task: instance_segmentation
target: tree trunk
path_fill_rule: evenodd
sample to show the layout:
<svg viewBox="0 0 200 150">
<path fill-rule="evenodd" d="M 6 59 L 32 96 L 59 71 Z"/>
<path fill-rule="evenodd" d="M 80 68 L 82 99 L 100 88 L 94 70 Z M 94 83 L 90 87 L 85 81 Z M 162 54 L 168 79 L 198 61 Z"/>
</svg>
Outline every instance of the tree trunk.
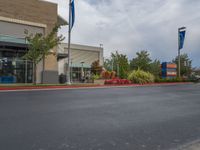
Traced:
<svg viewBox="0 0 200 150">
<path fill-rule="evenodd" d="M 45 65 L 45 55 L 43 53 L 43 61 L 42 74 L 42 78 L 41 83 L 44 84 L 44 77 Z"/>
<path fill-rule="evenodd" d="M 37 65 L 34 61 L 34 71 L 33 69 L 34 73 L 34 75 L 33 82 L 35 86 L 37 83 L 37 79 L 36 81 L 37 77 L 36 78 L 37 74 Z"/>
</svg>

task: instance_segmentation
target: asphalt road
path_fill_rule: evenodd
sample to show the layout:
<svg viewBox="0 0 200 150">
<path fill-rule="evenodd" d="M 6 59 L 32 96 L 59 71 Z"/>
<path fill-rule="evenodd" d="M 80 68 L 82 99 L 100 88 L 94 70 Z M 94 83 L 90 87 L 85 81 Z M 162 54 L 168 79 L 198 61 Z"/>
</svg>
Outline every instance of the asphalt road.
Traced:
<svg viewBox="0 0 200 150">
<path fill-rule="evenodd" d="M 175 149 L 183 145 L 200 139 L 200 84 L 192 85 L 165 86 L 155 87 L 143 87 L 121 88 L 97 89 L 64 90 L 50 91 L 42 91 L 16 92 L 0 93 L 0 150 L 164 150 Z"/>
</svg>

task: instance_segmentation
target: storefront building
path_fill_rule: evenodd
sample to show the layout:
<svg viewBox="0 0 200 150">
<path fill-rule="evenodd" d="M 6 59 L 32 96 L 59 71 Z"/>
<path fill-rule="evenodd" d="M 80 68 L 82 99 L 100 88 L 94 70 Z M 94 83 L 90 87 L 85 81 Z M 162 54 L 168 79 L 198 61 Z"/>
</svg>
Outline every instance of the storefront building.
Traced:
<svg viewBox="0 0 200 150">
<path fill-rule="evenodd" d="M 73 82 L 80 82 L 81 78 L 83 77 L 90 76 L 91 72 L 91 65 L 94 61 L 98 61 L 99 60 L 100 65 L 103 66 L 103 48 L 101 47 L 88 46 L 75 44 L 71 44 L 71 58 L 69 66 L 70 66 L 71 73 L 70 73 L 72 81 Z M 66 75 L 67 74 L 68 58 L 63 58 L 65 57 L 58 59 L 58 67 L 59 75 L 62 74 Z M 59 52 L 60 56 L 64 56 L 68 54 L 68 48 L 67 50 L 68 44 L 66 43 L 62 43 L 62 44 L 58 46 L 58 54 Z"/>
<path fill-rule="evenodd" d="M 65 25 L 68 23 L 57 15 L 57 4 L 39 0 L 0 0 L 0 83 L 32 83 L 33 77 L 33 67 L 32 62 L 23 59 L 22 56 L 28 51 L 28 47 L 25 39 L 25 35 L 24 31 L 26 30 L 30 33 L 34 34 L 41 33 L 45 35 L 49 33 L 55 25 L 57 23 L 61 25 Z M 44 83 L 58 83 L 58 66 L 56 54 L 57 54 L 57 48 L 51 50 L 50 55 L 46 58 L 45 63 L 45 73 Z M 37 83 L 41 83 L 42 69 L 42 62 L 37 65 Z"/>
</svg>

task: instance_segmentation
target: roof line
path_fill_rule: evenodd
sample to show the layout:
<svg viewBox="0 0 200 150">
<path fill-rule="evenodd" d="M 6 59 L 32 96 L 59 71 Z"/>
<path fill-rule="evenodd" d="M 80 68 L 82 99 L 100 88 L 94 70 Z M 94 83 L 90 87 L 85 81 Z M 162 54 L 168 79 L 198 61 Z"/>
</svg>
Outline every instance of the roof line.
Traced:
<svg viewBox="0 0 200 150">
<path fill-rule="evenodd" d="M 52 2 L 47 0 L 37 0 L 39 1 L 49 3 L 56 4 L 57 6 L 57 3 L 56 2 Z"/>
</svg>

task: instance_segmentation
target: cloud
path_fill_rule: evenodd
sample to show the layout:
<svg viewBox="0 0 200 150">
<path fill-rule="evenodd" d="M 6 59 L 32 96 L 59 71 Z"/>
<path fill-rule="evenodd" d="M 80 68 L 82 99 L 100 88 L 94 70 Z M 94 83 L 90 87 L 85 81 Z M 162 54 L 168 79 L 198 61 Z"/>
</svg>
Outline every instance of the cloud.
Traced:
<svg viewBox="0 0 200 150">
<path fill-rule="evenodd" d="M 104 44 L 105 53 L 105 57 L 108 57 L 111 52 L 118 50 L 128 55 L 129 59 L 135 56 L 136 52 L 144 49 L 149 51 L 154 59 L 159 59 L 162 61 L 171 61 L 177 54 L 177 31 L 178 27 L 185 26 L 187 27 L 187 33 L 185 46 L 181 53 L 188 53 L 193 60 L 194 66 L 199 66 L 200 62 L 200 41 L 199 43 L 200 35 L 199 25 L 200 23 L 200 1 L 194 0 L 143 0 L 127 0 L 123 1 L 119 0 L 76 0 L 76 22 L 72 34 L 72 42 L 89 45 L 99 46 L 100 43 Z M 67 1 L 63 0 L 50 0 L 59 3 L 59 14 L 65 18 L 68 19 Z M 65 26 L 60 32 L 66 36 L 67 36 L 67 29 Z"/>
</svg>

